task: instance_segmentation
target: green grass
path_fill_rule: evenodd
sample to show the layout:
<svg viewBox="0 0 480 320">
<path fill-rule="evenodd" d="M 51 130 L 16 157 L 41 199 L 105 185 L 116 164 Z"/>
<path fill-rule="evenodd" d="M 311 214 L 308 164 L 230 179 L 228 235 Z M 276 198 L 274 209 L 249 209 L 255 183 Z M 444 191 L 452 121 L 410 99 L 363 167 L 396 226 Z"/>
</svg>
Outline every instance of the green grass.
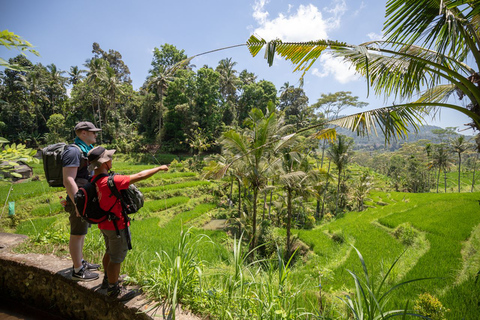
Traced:
<svg viewBox="0 0 480 320">
<path fill-rule="evenodd" d="M 150 261 L 155 260 L 156 253 L 164 250 L 170 253 L 174 245 L 179 241 L 180 235 L 180 231 L 187 228 L 187 223 L 193 219 L 215 208 L 214 204 L 202 204 L 197 206 L 192 210 L 183 212 L 177 215 L 165 225 L 162 227 L 159 226 L 159 218 L 150 218 L 139 221 L 135 221 L 131 226 L 133 249 L 129 254 L 125 263 L 125 268 L 131 274 L 139 277 L 148 272 L 148 268 Z M 198 254 L 200 258 L 210 264 L 227 259 L 227 250 L 222 246 L 218 245 L 219 241 L 221 243 L 226 236 L 224 232 L 214 231 L 205 232 L 205 230 L 195 229 L 190 230 L 194 236 L 199 237 L 205 235 L 209 237 L 213 242 L 206 238 L 201 243 Z"/>
<path fill-rule="evenodd" d="M 369 194 L 367 203 L 373 207 L 361 212 L 347 213 L 328 223 L 323 223 L 311 230 L 293 230 L 294 234 L 310 247 L 312 254 L 302 257 L 290 270 L 290 284 L 302 290 L 302 300 L 299 305 L 307 308 L 317 304 L 318 283 L 320 274 L 323 291 L 330 306 L 341 303 L 337 297 L 354 288 L 352 277 L 346 270 L 361 273 L 362 267 L 351 245 L 355 245 L 363 255 L 370 274 L 381 278 L 385 271 L 402 252 L 407 249 L 389 278 L 389 288 L 395 283 L 417 278 L 435 277 L 435 279 L 413 283 L 397 290 L 390 303 L 402 308 L 408 298 L 411 306 L 420 293 L 427 292 L 436 296 L 450 310 L 447 319 L 475 319 L 479 313 L 480 281 L 476 285 L 474 275 L 480 270 L 480 234 L 479 193 L 452 193 L 450 186 L 456 191 L 456 172 L 450 172 L 447 194 L 442 193 L 416 194 L 376 191 Z M 129 253 L 123 267 L 123 272 L 132 276 L 140 283 L 155 268 L 156 253 L 164 250 L 170 254 L 179 241 L 181 232 L 207 218 L 217 206 L 211 203 L 213 197 L 210 191 L 214 183 L 202 180 L 193 172 L 169 172 L 159 174 L 139 184 L 140 190 L 146 194 L 145 206 L 134 218 L 131 229 L 134 249 Z M 42 180 L 15 184 L 8 201 L 15 201 L 17 214 L 12 221 L 19 224 L 14 231 L 34 237 L 45 247 L 43 252 L 56 248 L 56 253 L 66 255 L 68 251 L 63 234 L 68 235 L 68 220 L 58 201 L 58 196 L 64 194 L 64 188 L 51 188 Z M 198 247 L 198 258 L 206 274 L 213 277 L 230 268 L 231 240 L 224 231 L 208 231 L 192 227 L 190 231 L 195 239 L 202 238 Z M 103 239 L 97 227 L 93 226 L 87 237 L 85 252 L 88 259 L 100 261 L 104 248 Z M 407 222 L 419 235 L 414 245 L 408 246 L 393 236 L 394 229 Z M 119 164 L 116 172 L 131 173 L 153 167 L 140 165 Z M 0 182 L 0 196 L 3 204 L 10 187 L 6 182 Z M 464 175 L 462 189 L 467 189 L 468 175 Z M 2 226 L 10 225 L 10 219 L 2 218 Z M 214 281 L 209 281 L 213 285 L 219 284 Z M 33 250 L 39 250 L 37 245 Z"/>
<path fill-rule="evenodd" d="M 325 274 L 329 275 L 322 284 L 327 290 L 340 291 L 349 281 L 350 276 L 345 269 L 360 271 L 361 267 L 356 256 L 351 254 L 345 258 L 347 244 L 339 244 L 333 241 L 325 234 L 341 230 L 350 243 L 355 245 L 365 258 L 372 273 L 381 274 L 406 247 L 384 229 L 376 226 L 374 222 L 393 228 L 408 221 L 414 228 L 424 232 L 430 248 L 422 255 L 415 258 L 402 280 L 431 277 L 436 279 L 412 283 L 400 289 L 391 303 L 401 307 L 407 299 L 414 300 L 420 293 L 428 292 L 439 297 L 441 301 L 451 309 L 451 316 L 462 310 L 471 309 L 470 315 L 466 314 L 466 319 L 480 311 L 474 299 L 456 299 L 457 304 L 449 302 L 455 296 L 451 290 L 464 290 L 464 287 L 473 288 L 471 284 L 455 284 L 457 272 L 462 268 L 462 243 L 470 237 L 473 227 L 480 225 L 480 219 L 478 199 L 480 195 L 476 193 L 448 194 L 421 194 L 391 193 L 391 205 L 374 208 L 360 213 L 352 212 L 337 220 L 312 230 L 297 230 L 300 239 L 312 247 L 317 256 L 317 262 L 321 263 Z M 303 270 L 303 275 L 313 276 L 313 269 Z M 372 198 L 385 198 L 385 194 L 373 193 Z M 480 285 L 472 293 L 480 294 Z M 466 307 L 465 303 L 473 303 Z M 404 255 L 408 258 L 409 252 Z M 396 273 L 402 274 L 401 270 Z"/>
<path fill-rule="evenodd" d="M 180 204 L 188 203 L 189 199 L 188 197 L 173 197 L 166 199 L 158 200 L 146 201 L 144 207 L 140 210 L 139 214 L 142 214 L 144 212 L 152 213 L 164 210 Z"/>
<path fill-rule="evenodd" d="M 43 181 L 33 181 L 28 183 L 14 183 L 12 189 L 9 195 L 9 191 L 12 185 L 9 183 L 1 183 L 4 185 L 0 185 L 0 200 L 3 200 L 1 204 L 2 205 L 8 195 L 8 201 L 16 201 L 21 199 L 25 199 L 40 195 L 47 193 L 64 190 L 64 188 L 53 188 L 49 187 L 47 182 Z"/>
<path fill-rule="evenodd" d="M 190 188 L 199 186 L 210 185 L 211 183 L 210 181 L 198 180 L 194 181 L 190 181 L 172 184 L 158 185 L 160 186 L 150 187 L 145 187 L 140 190 L 145 193 L 146 193 L 166 191 L 180 189 Z"/>
<path fill-rule="evenodd" d="M 30 236 L 33 236 L 43 232 L 48 229 L 51 228 L 57 219 L 54 215 L 53 217 L 41 218 L 37 218 L 33 220 L 29 220 L 22 223 L 17 227 L 16 232 L 18 234 L 22 234 Z"/>
</svg>

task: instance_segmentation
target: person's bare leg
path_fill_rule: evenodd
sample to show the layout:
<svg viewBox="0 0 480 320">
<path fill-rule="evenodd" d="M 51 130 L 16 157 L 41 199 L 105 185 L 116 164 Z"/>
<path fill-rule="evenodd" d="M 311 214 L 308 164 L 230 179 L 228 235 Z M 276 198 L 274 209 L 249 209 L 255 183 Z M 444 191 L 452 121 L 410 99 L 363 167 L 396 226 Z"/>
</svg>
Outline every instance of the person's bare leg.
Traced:
<svg viewBox="0 0 480 320">
<path fill-rule="evenodd" d="M 102 263 L 105 274 L 108 278 L 107 272 L 107 270 L 110 260 L 110 256 L 106 253 L 105 253 L 102 260 Z"/>
<path fill-rule="evenodd" d="M 111 261 L 109 261 L 106 271 L 107 271 L 107 275 L 109 284 L 112 285 L 116 284 L 118 281 L 121 268 L 121 263 L 114 263 Z"/>
<path fill-rule="evenodd" d="M 78 268 L 82 266 L 83 254 L 83 247 L 85 236 L 86 235 L 70 235 L 69 248 L 70 254 L 73 262 L 74 268 Z"/>
</svg>

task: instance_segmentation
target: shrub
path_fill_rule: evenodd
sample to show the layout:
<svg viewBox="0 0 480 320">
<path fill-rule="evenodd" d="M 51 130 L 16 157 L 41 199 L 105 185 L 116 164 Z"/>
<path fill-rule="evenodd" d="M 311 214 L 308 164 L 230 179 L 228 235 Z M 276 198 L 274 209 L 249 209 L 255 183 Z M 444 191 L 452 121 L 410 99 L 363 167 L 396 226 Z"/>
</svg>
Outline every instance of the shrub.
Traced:
<svg viewBox="0 0 480 320">
<path fill-rule="evenodd" d="M 342 230 L 334 232 L 331 236 L 331 238 L 333 241 L 338 243 L 341 244 L 345 242 L 345 236 Z"/>
<path fill-rule="evenodd" d="M 312 229 L 315 225 L 316 221 L 314 216 L 312 215 L 308 215 L 305 220 L 305 223 L 304 228 L 307 229 Z"/>
<path fill-rule="evenodd" d="M 257 253 L 260 257 L 266 258 L 270 258 L 274 257 L 277 252 L 278 248 L 283 248 L 286 240 L 285 237 L 280 235 L 272 225 L 271 221 L 267 220 L 263 220 L 260 225 L 257 243 L 258 246 Z"/>
<path fill-rule="evenodd" d="M 333 220 L 334 216 L 335 215 L 333 215 L 329 212 L 325 214 L 323 218 L 326 222 L 328 222 L 332 220 Z"/>
<path fill-rule="evenodd" d="M 445 319 L 445 313 L 449 312 L 436 297 L 428 293 L 424 293 L 419 295 L 418 299 L 415 300 L 414 311 L 433 320 L 441 320 Z"/>
<path fill-rule="evenodd" d="M 399 225 L 394 231 L 394 236 L 398 239 L 405 245 L 409 246 L 413 245 L 418 234 L 418 233 L 413 227 L 410 223 L 406 223 Z"/>
</svg>

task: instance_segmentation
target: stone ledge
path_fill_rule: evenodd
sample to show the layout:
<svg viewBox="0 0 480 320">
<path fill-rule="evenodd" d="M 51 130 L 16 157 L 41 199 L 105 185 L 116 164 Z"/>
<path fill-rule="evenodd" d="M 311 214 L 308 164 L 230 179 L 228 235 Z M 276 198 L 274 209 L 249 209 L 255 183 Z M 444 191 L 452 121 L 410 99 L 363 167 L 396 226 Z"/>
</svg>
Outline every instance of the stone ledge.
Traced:
<svg viewBox="0 0 480 320">
<path fill-rule="evenodd" d="M 53 255 L 29 254 L 16 254 L 11 252 L 11 248 L 25 240 L 27 236 L 5 233 L 0 233 L 0 295 L 13 299 L 17 299 L 35 307 L 58 314 L 69 319 L 106 319 L 164 319 L 164 308 L 157 308 L 149 311 L 153 305 L 144 295 L 140 295 L 125 303 L 106 299 L 106 290 L 100 289 L 103 273 L 99 272 L 101 276 L 97 280 L 86 282 L 71 281 L 72 264 L 70 260 L 60 258 Z M 175 313 L 176 319 L 187 320 L 200 319 L 194 315 L 178 309 Z"/>
</svg>

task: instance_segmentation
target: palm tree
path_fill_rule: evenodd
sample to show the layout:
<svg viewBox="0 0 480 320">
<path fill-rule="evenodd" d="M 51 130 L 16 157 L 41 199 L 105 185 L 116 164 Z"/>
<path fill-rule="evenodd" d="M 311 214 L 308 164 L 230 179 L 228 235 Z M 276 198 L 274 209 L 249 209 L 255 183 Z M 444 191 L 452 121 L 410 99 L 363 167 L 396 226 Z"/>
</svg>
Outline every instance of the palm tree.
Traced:
<svg viewBox="0 0 480 320">
<path fill-rule="evenodd" d="M 47 66 L 47 70 L 49 71 L 48 78 L 48 82 L 47 86 L 49 93 L 49 98 L 51 106 L 53 112 L 55 108 L 55 103 L 58 96 L 65 92 L 65 88 L 64 86 L 67 80 L 66 78 L 61 75 L 65 72 L 58 69 L 54 63 Z"/>
<path fill-rule="evenodd" d="M 233 69 L 237 63 L 232 61 L 232 58 L 229 58 L 220 60 L 219 64 L 215 70 L 220 73 L 220 90 L 224 99 L 227 101 L 231 101 L 235 97 L 237 90 L 238 85 L 242 82 L 240 80 L 237 76 L 237 71 Z"/>
<path fill-rule="evenodd" d="M 113 111 L 116 111 L 116 99 L 117 93 L 118 93 L 122 94 L 123 92 L 121 88 L 122 83 L 119 80 L 114 69 L 109 66 L 106 66 L 105 75 L 105 79 L 104 84 L 107 94 L 110 98 L 109 109 Z M 105 123 L 107 123 L 107 118 L 106 116 L 107 110 L 105 110 Z"/>
<path fill-rule="evenodd" d="M 207 157 L 207 161 L 208 165 L 204 168 L 205 172 L 205 178 L 209 179 L 211 178 L 215 179 L 226 174 L 232 178 L 229 199 L 229 204 L 230 208 L 233 200 L 233 185 L 236 181 L 238 188 L 238 202 L 237 206 L 238 210 L 238 218 L 242 218 L 242 190 L 243 174 L 247 171 L 243 168 L 248 164 L 243 161 L 244 159 L 243 157 L 239 158 L 235 158 L 235 154 L 231 152 L 236 149 L 223 148 L 222 154 L 218 154 Z M 228 165 L 234 161 L 234 165 L 230 166 Z M 224 168 L 231 168 L 225 172 Z M 240 229 L 238 234 L 242 233 Z"/>
<path fill-rule="evenodd" d="M 449 153 L 447 148 L 445 144 L 437 144 L 439 145 L 435 145 L 435 147 L 434 151 L 432 155 L 432 160 L 430 164 L 429 165 L 430 168 L 437 168 L 438 170 L 437 181 L 437 194 L 439 191 L 439 178 L 442 170 L 444 172 L 445 186 L 445 194 L 446 192 L 447 185 L 446 180 L 446 175 L 447 169 L 449 169 L 451 165 L 451 163 Z"/>
<path fill-rule="evenodd" d="M 473 168 L 473 174 L 472 181 L 471 192 L 473 192 L 475 184 L 476 165 L 477 163 L 478 157 L 478 153 L 476 153 L 474 157 L 473 163 L 474 161 Z"/>
<path fill-rule="evenodd" d="M 470 148 L 468 141 L 463 135 L 459 135 L 456 139 L 451 139 L 451 147 L 453 151 L 453 152 L 457 153 L 458 157 L 458 191 L 460 194 L 460 190 L 461 170 L 462 159 L 461 155 Z"/>
<path fill-rule="evenodd" d="M 48 122 L 41 107 L 43 101 L 50 102 L 45 92 L 45 79 L 42 78 L 40 71 L 35 68 L 29 72 L 25 75 L 19 74 L 19 77 L 22 85 L 30 92 L 30 96 L 31 102 L 35 111 L 34 113 L 36 117 L 41 116 L 45 124 Z"/>
<path fill-rule="evenodd" d="M 100 95 L 99 88 L 102 83 L 106 80 L 106 76 L 105 72 L 108 62 L 102 59 L 96 58 L 98 59 L 92 59 L 88 61 L 86 65 L 89 69 L 87 76 L 87 82 L 94 84 L 95 95 L 97 99 L 98 125 L 102 129 L 102 115 L 100 105 Z M 102 133 L 100 131 L 100 136 Z M 92 107 L 93 109 L 93 102 Z"/>
<path fill-rule="evenodd" d="M 372 189 L 373 185 L 371 182 L 372 178 L 368 170 L 364 170 L 361 174 L 357 183 L 355 186 L 353 194 L 357 206 L 357 210 L 362 211 L 364 210 L 364 201 L 371 189 Z"/>
<path fill-rule="evenodd" d="M 152 73 L 147 80 L 147 87 L 149 91 L 155 93 L 159 102 L 158 107 L 159 120 L 158 121 L 158 132 L 160 136 L 163 125 L 163 99 L 165 95 L 169 83 L 173 81 L 175 77 L 175 73 L 179 70 L 189 68 L 189 64 L 193 57 L 181 61 L 170 66 L 159 66 L 150 71 Z"/>
<path fill-rule="evenodd" d="M 346 169 L 347 164 L 349 163 L 351 158 L 353 145 L 353 139 L 347 137 L 342 135 L 337 135 L 337 141 L 331 144 L 328 150 L 328 154 L 333 163 L 336 165 L 338 177 L 337 186 L 337 192 L 335 206 L 335 215 L 338 207 L 338 201 L 340 193 L 340 188 L 342 177 L 342 175 Z"/>
<path fill-rule="evenodd" d="M 68 73 L 70 77 L 70 79 L 69 80 L 72 85 L 76 85 L 79 82 L 85 77 L 82 75 L 88 71 L 81 69 L 80 70 L 78 66 L 72 66 L 71 65 L 70 70 Z"/>
<path fill-rule="evenodd" d="M 480 73 L 480 2 L 476 0 L 418 0 L 414 1 L 392 0 L 387 2 L 386 13 L 387 19 L 384 24 L 385 40 L 352 45 L 337 41 L 322 40 L 299 43 L 285 43 L 279 40 L 267 42 L 252 35 L 246 43 L 253 57 L 265 46 L 268 63 L 272 65 L 276 53 L 293 63 L 296 71 L 306 72 L 317 60 L 323 52 L 329 52 L 353 65 L 358 73 L 364 75 L 376 94 L 383 94 L 411 100 L 414 94 L 419 94 L 419 98 L 410 102 L 360 113 L 331 122 L 363 134 L 373 131 L 375 123 L 379 124 L 387 140 L 397 137 L 405 137 L 409 131 L 409 124 L 416 131 L 426 114 L 435 114 L 439 107 L 449 108 L 459 111 L 472 119 L 471 127 L 480 130 Z M 461 100 L 466 97 L 470 100 L 462 106 L 450 103 L 446 100 L 455 92 Z M 473 66 L 467 65 L 467 59 L 473 62 Z M 480 139 L 477 139 L 477 148 L 480 148 Z M 427 90 L 421 92 L 422 87 L 427 85 Z"/>
<path fill-rule="evenodd" d="M 294 87 L 290 85 L 290 83 L 289 82 L 285 82 L 279 90 L 280 96 L 281 96 L 290 90 L 292 90 Z"/>
<path fill-rule="evenodd" d="M 323 218 L 323 213 L 321 213 L 321 209 L 322 198 L 326 191 L 328 184 L 328 180 L 330 177 L 327 171 L 317 166 L 317 168 L 311 172 L 315 177 L 312 183 L 309 187 L 310 192 L 314 195 L 316 202 L 316 207 L 315 218 L 319 220 Z"/>
<path fill-rule="evenodd" d="M 224 107 L 223 113 L 226 124 L 230 124 L 233 119 L 238 113 L 238 99 L 237 92 L 242 82 L 237 75 L 237 71 L 233 67 L 238 63 L 232 61 L 232 58 L 221 59 L 216 69 L 216 70 L 220 75 L 220 91 L 225 102 Z M 234 120 L 238 122 L 238 118 Z"/>
<path fill-rule="evenodd" d="M 262 188 L 266 187 L 267 181 L 267 177 L 276 161 L 275 156 L 278 152 L 292 143 L 292 139 L 280 140 L 277 138 L 284 135 L 291 127 L 285 126 L 283 118 L 278 116 L 272 103 L 270 103 L 265 114 L 259 109 L 255 108 L 250 111 L 249 116 L 246 120 L 247 129 L 242 133 L 232 129 L 223 134 L 222 145 L 230 153 L 234 155 L 234 160 L 219 170 L 219 175 L 223 175 L 231 166 L 235 166 L 238 160 L 240 160 L 243 180 L 247 187 L 252 193 L 252 208 L 251 212 L 252 226 L 252 232 L 250 244 L 250 249 L 253 250 L 256 246 L 257 212 L 257 208 L 258 196 Z"/>
<path fill-rule="evenodd" d="M 281 159 L 279 167 L 281 173 L 278 178 L 279 185 L 284 189 L 286 196 L 287 209 L 286 211 L 287 215 L 286 228 L 286 259 L 289 259 L 292 252 L 291 230 L 292 224 L 292 212 L 293 210 L 292 201 L 295 195 L 300 193 L 306 189 L 304 182 L 308 179 L 309 167 L 307 155 L 303 155 L 299 152 L 294 150 L 285 150 Z"/>
</svg>

